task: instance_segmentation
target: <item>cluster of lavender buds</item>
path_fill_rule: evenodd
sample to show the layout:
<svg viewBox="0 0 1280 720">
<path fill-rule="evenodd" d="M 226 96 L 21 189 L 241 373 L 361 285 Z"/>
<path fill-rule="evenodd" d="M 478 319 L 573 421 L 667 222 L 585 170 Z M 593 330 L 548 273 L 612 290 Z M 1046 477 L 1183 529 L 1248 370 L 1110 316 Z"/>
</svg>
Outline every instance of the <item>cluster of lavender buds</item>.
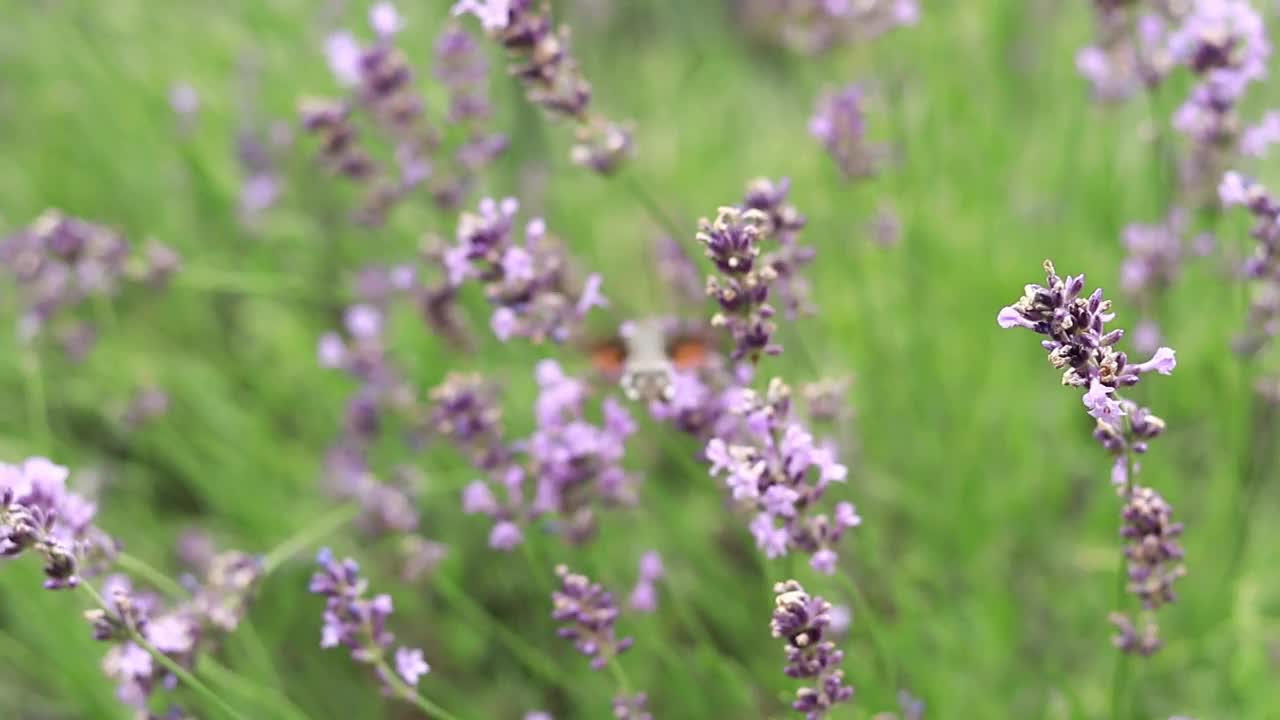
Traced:
<svg viewBox="0 0 1280 720">
<path fill-rule="evenodd" d="M 855 689 L 844 682 L 844 673 L 840 666 L 844 654 L 829 640 L 823 640 L 824 632 L 830 625 L 830 604 L 818 596 L 810 596 L 797 580 L 775 583 L 774 590 L 776 597 L 770 627 L 773 637 L 784 639 L 787 664 L 784 671 L 787 676 L 799 679 L 813 679 L 813 685 L 798 689 L 792 708 L 806 715 L 807 720 L 821 720 L 838 704 L 851 701 Z"/>
<path fill-rule="evenodd" d="M 303 127 L 321 140 L 321 160 L 333 171 L 370 188 L 357 218 L 368 224 L 379 225 L 398 202 L 415 189 L 425 186 L 439 207 L 451 209 L 462 203 L 478 172 L 506 149 L 506 139 L 488 132 L 487 125 L 491 112 L 486 95 L 487 70 L 474 41 L 456 26 L 446 27 L 437 43 L 437 78 L 450 94 L 450 108 L 446 121 L 461 128 L 459 143 L 450 157 L 443 153 L 445 134 L 425 118 L 425 102 L 415 86 L 415 76 L 406 56 L 394 45 L 394 38 L 404 24 L 392 5 L 383 1 L 370 9 L 370 22 L 377 39 L 364 47 L 348 32 L 333 33 L 325 44 L 329 63 L 338 83 L 352 92 L 348 100 L 304 100 L 300 110 Z M 358 111 L 366 114 L 394 152 L 395 172 L 382 167 L 359 141 L 359 133 L 353 117 Z"/>
<path fill-rule="evenodd" d="M 1175 207 L 1163 222 L 1154 224 L 1131 223 L 1123 230 L 1123 240 L 1128 254 L 1121 267 L 1120 286 L 1132 303 L 1137 305 L 1144 317 L 1135 330 L 1133 339 L 1136 348 L 1142 352 L 1154 352 L 1159 344 L 1160 332 L 1152 316 L 1161 297 L 1178 279 L 1184 254 L 1184 238 L 1187 232 L 1187 212 Z"/>
<path fill-rule="evenodd" d="M 735 361 L 745 358 L 755 362 L 762 353 L 774 355 L 781 353 L 782 347 L 772 341 L 777 326 L 773 320 L 774 308 L 767 302 L 770 287 L 778 277 L 777 270 L 761 260 L 761 244 L 768 238 L 772 225 L 768 214 L 758 210 L 744 210 L 734 207 L 721 207 L 714 222 L 702 218 L 696 238 L 705 248 L 705 254 L 715 265 L 721 276 L 708 276 L 705 293 L 718 301 L 721 310 L 712 317 L 712 325 L 728 327 L 735 344 L 731 359 Z"/>
<path fill-rule="evenodd" d="M 1178 539 L 1183 529 L 1182 524 L 1172 521 L 1172 508 L 1153 488 L 1137 487 L 1122 510 L 1123 525 L 1121 534 L 1127 542 L 1125 553 L 1127 560 L 1128 590 L 1140 600 L 1144 614 L 1141 630 L 1135 629 L 1133 621 L 1121 612 L 1113 614 L 1112 621 L 1119 631 L 1113 641 L 1123 652 L 1151 655 L 1161 647 L 1157 626 L 1150 616 L 1152 612 L 1176 599 L 1173 583 L 1186 573 L 1181 562 L 1184 554 Z"/>
<path fill-rule="evenodd" d="M 1175 18 L 1166 3 L 1155 1 L 1149 2 L 1150 7 L 1143 7 L 1144 3 L 1121 0 L 1093 0 L 1096 34 L 1096 43 L 1080 50 L 1076 57 L 1076 68 L 1091 85 L 1094 97 L 1101 102 L 1120 102 L 1130 98 L 1142 89 L 1155 88 L 1169 73 L 1175 64 L 1166 42 L 1170 24 Z"/>
<path fill-rule="evenodd" d="M 170 406 L 170 397 L 163 389 L 153 385 L 149 385 L 138 389 L 128 403 L 121 414 L 121 423 L 125 429 L 133 431 L 167 414 Z"/>
<path fill-rule="evenodd" d="M 611 121 L 591 111 L 592 87 L 583 75 L 571 51 L 568 26 L 554 29 L 547 2 L 536 8 L 534 0 L 461 0 L 453 6 L 453 15 L 471 14 L 477 17 L 486 31 L 504 47 L 513 63 L 509 71 L 526 86 L 527 97 L 554 117 L 568 119 L 576 123 L 576 141 L 570 154 L 573 162 L 603 175 L 613 174 L 632 152 L 632 131 L 629 126 Z"/>
<path fill-rule="evenodd" d="M 1264 186 L 1236 172 L 1227 172 L 1219 185 L 1219 194 L 1224 207 L 1244 207 L 1256 220 L 1250 234 L 1258 241 L 1254 253 L 1241 268 L 1242 275 L 1255 283 L 1255 290 L 1251 298 L 1245 333 L 1237 342 L 1238 351 L 1248 355 L 1256 354 L 1280 332 L 1280 204 Z"/>
<path fill-rule="evenodd" d="M 765 178 L 759 178 L 749 182 L 742 205 L 744 210 L 757 210 L 765 214 L 768 219 L 767 234 L 778 243 L 778 248 L 761 257 L 761 263 L 772 268 L 776 275 L 775 286 L 787 319 L 793 319 L 802 314 L 812 314 L 816 311 L 808 281 L 801 271 L 815 259 L 816 251 L 813 247 L 800 245 L 798 241 L 799 232 L 805 227 L 807 220 L 787 199 L 791 183 L 787 177 L 775 182 Z"/>
<path fill-rule="evenodd" d="M 445 251 L 443 259 L 450 286 L 458 287 L 469 280 L 482 284 L 487 298 L 495 308 L 490 323 L 495 335 L 504 342 L 513 337 L 524 337 L 540 343 L 546 341 L 563 342 L 569 338 L 592 308 L 605 306 L 606 300 L 600 291 L 601 276 L 591 274 L 579 288 L 572 280 L 568 256 L 562 243 L 549 232 L 542 218 L 531 219 L 525 226 L 523 243 L 514 242 L 513 233 L 518 203 L 513 197 L 498 202 L 487 198 L 480 203 L 477 213 L 463 213 L 458 222 L 456 245 Z"/>
<path fill-rule="evenodd" d="M 1118 399 L 1112 397 L 1117 389 L 1137 385 L 1143 374 L 1153 371 L 1169 375 L 1176 365 L 1175 352 L 1167 347 L 1159 348 L 1152 359 L 1144 363 L 1130 364 L 1125 353 L 1116 350 L 1115 346 L 1125 333 L 1121 329 L 1106 331 L 1106 324 L 1114 318 L 1109 300 L 1104 300 L 1100 287 L 1087 297 L 1081 297 L 1085 282 L 1084 275 L 1059 277 L 1051 261 L 1045 260 L 1046 286 L 1028 284 L 1019 302 L 1001 309 L 997 319 L 1001 328 L 1023 327 L 1046 337 L 1042 344 L 1055 368 L 1064 369 L 1063 385 L 1086 389 L 1083 401 L 1090 414 L 1100 421 L 1118 426 L 1123 414 Z"/>
<path fill-rule="evenodd" d="M 825 92 L 820 98 L 809 124 L 809 133 L 821 143 L 836 163 L 846 181 L 860 180 L 874 175 L 878 170 L 884 154 L 883 149 L 869 142 L 866 136 L 867 131 L 865 110 L 866 94 L 860 85 L 853 84 L 836 91 Z"/>
<path fill-rule="evenodd" d="M 100 594 L 106 606 L 92 609 L 84 613 L 96 640 L 112 643 L 103 660 L 102 666 L 104 674 L 117 684 L 117 696 L 125 705 L 143 710 L 150 705 L 152 696 L 158 688 L 173 690 L 179 680 L 143 646 L 147 644 L 181 667 L 190 668 L 194 663 L 201 638 L 201 630 L 198 620 L 184 608 L 166 611 L 155 594 L 135 590 L 126 576 L 112 575 L 105 580 Z"/>
<path fill-rule="evenodd" d="M 385 272 L 376 267 L 362 272 L 357 290 L 363 301 L 350 307 L 345 314 L 346 338 L 332 331 L 321 338 L 317 352 L 321 366 L 345 371 L 361 383 L 348 402 L 343 431 L 326 457 L 327 490 L 338 499 L 357 503 L 361 512 L 358 522 L 363 531 L 374 536 L 397 535 L 404 550 L 404 575 L 418 577 L 435 565 L 442 550 L 439 544 L 411 534 L 418 530 L 419 516 L 416 499 L 423 484 L 419 471 L 409 464 L 394 466 L 385 481 L 371 469 L 371 449 L 381 436 L 389 417 L 408 425 L 410 446 L 420 444 L 426 412 L 413 385 L 407 381 L 386 352 L 385 325 L 386 306 L 393 294 L 407 289 L 411 279 L 397 269 Z"/>
<path fill-rule="evenodd" d="M 1158 532 L 1157 544 L 1182 532 L 1167 522 L 1170 509 L 1152 489 L 1138 485 L 1135 476 L 1140 469 L 1134 458 L 1147 452 L 1148 442 L 1164 432 L 1165 422 L 1136 403 L 1119 396 L 1117 390 L 1137 385 L 1145 373 L 1171 374 L 1176 365 L 1175 351 L 1166 347 L 1158 348 L 1150 361 L 1133 364 L 1115 346 L 1125 333 L 1119 329 L 1108 331 L 1105 325 L 1114 319 L 1110 301 L 1103 300 L 1101 288 L 1086 298 L 1080 296 L 1085 286 L 1083 275 L 1059 277 L 1050 261 L 1045 260 L 1046 286 L 1028 284 L 1023 297 L 1014 305 L 1002 309 L 997 318 L 1001 328 L 1023 327 L 1048 338 L 1041 342 L 1055 368 L 1064 369 L 1063 384 L 1085 390 L 1081 401 L 1096 420 L 1095 439 L 1113 456 L 1112 481 L 1125 503 L 1124 516 L 1126 527 L 1122 534 L 1131 541 L 1128 549 L 1130 590 L 1142 600 L 1145 610 L 1153 610 L 1160 604 L 1153 602 L 1153 581 L 1164 587 L 1158 594 L 1162 601 L 1172 601 L 1168 586 L 1183 570 L 1164 570 L 1163 566 L 1182 557 L 1172 544 L 1155 549 L 1145 547 L 1152 532 Z M 1127 640 L 1117 644 L 1126 651 L 1140 647 L 1158 648 L 1152 641 L 1135 644 Z M 1158 522 L 1150 520 L 1154 513 L 1161 516 Z"/>
<path fill-rule="evenodd" d="M 585 576 L 571 572 L 563 564 L 555 569 L 560 582 L 560 588 L 552 593 L 552 618 L 562 624 L 557 633 L 560 637 L 572 640 L 577 650 L 590 659 L 591 668 L 599 671 L 635 644 L 633 637 L 617 638 L 615 626 L 619 613 L 612 594 Z"/>
<path fill-rule="evenodd" d="M 847 530 L 860 525 L 861 519 L 850 502 L 840 502 L 835 505 L 833 517 L 816 512 L 829 483 L 845 481 L 848 469 L 837 461 L 833 447 L 817 445 L 808 430 L 791 416 L 791 395 L 789 387 L 775 377 L 763 398 L 750 389 L 741 390 L 733 411 L 742 421 L 738 435 L 727 439 L 715 436 L 706 446 L 705 454 L 712 477 L 724 474 L 734 502 L 756 513 L 749 526 L 758 546 L 770 558 L 780 557 L 795 549 L 811 554 L 810 565 L 823 574 L 834 574 L 838 559 L 835 548 Z"/>
<path fill-rule="evenodd" d="M 495 522 L 488 541 L 492 548 L 508 551 L 524 541 L 522 526 L 548 514 L 557 517 L 551 528 L 574 544 L 588 541 L 596 532 L 595 505 L 631 505 L 636 501 L 634 479 L 621 467 L 627 440 L 637 429 L 626 408 L 611 397 L 602 402 L 603 423 L 597 426 L 586 419 L 587 384 L 564 374 L 557 362 L 543 359 L 535 369 L 539 392 L 535 405 L 536 430 L 529 438 L 509 446 L 508 455 L 490 450 L 472 452 L 487 461 L 479 467 L 488 472 L 490 480 L 476 480 L 464 489 L 462 503 L 464 513 L 489 515 Z M 502 486 L 505 501 L 500 501 L 492 486 Z M 527 483 L 533 483 L 531 498 L 526 491 Z M 487 438 L 474 447 L 485 447 L 490 442 Z M 496 457 L 506 462 L 491 462 Z"/>
<path fill-rule="evenodd" d="M 915 25 L 919 20 L 919 8 L 916 0 L 740 0 L 735 4 L 738 14 L 746 28 L 754 35 L 802 54 L 815 55 L 852 42 L 872 40 L 898 27 Z"/>
<path fill-rule="evenodd" d="M 44 458 L 32 457 L 17 465 L 0 464 L 0 558 L 14 558 L 28 552 L 40 556 L 44 564 L 45 588 L 53 590 L 76 587 L 86 561 L 93 565 L 102 556 L 108 556 L 115 551 L 114 542 L 92 524 L 97 509 L 95 504 L 66 488 L 68 470 Z"/>
<path fill-rule="evenodd" d="M 385 692 L 394 696 L 403 695 L 417 685 L 419 678 L 430 671 L 421 650 L 401 646 L 394 652 L 395 676 L 388 664 L 387 657 L 396 638 L 387 628 L 387 620 L 393 611 L 391 597 L 382 593 L 370 599 L 365 597 L 368 581 L 360 576 L 358 564 L 351 557 L 339 562 L 326 547 L 316 556 L 320 568 L 311 579 L 308 591 L 326 597 L 326 607 L 323 617 L 321 648 L 343 646 L 349 648 L 354 661 L 373 666 Z"/>
<path fill-rule="evenodd" d="M 162 290 L 182 263 L 174 249 L 150 240 L 139 253 L 132 255 L 132 245 L 120 232 L 49 209 L 26 228 L 0 240 L 0 264 L 12 274 L 17 284 L 22 309 L 17 330 L 20 342 L 30 342 L 54 323 L 60 313 L 73 311 L 92 297 L 109 298 L 117 293 L 124 279 Z M 94 341 L 96 334 L 90 322 L 70 319 L 58 332 L 63 346 L 72 358 L 82 358 Z"/>
<path fill-rule="evenodd" d="M 431 404 L 428 423 L 431 435 L 444 439 L 452 446 L 467 454 L 474 467 L 487 472 L 492 472 L 506 465 L 511 460 L 511 452 L 506 446 L 503 423 L 503 413 L 499 401 L 499 388 L 479 374 L 455 374 L 448 375 L 443 382 L 428 393 Z"/>
<path fill-rule="evenodd" d="M 657 551 L 651 550 L 642 555 L 639 565 L 639 577 L 629 599 L 629 606 L 633 611 L 645 613 L 656 612 L 658 599 L 656 584 L 664 575 L 664 569 L 661 557 Z"/>
<path fill-rule="evenodd" d="M 1188 98 L 1174 115 L 1174 127 L 1191 139 L 1192 147 L 1182 170 L 1183 186 L 1196 196 L 1211 194 L 1213 184 L 1224 169 L 1223 165 L 1237 146 L 1241 129 L 1236 109 L 1249 86 L 1265 77 L 1267 61 L 1271 51 L 1262 16 L 1245 0 L 1215 0 L 1194 3 L 1180 25 L 1169 37 L 1169 47 L 1175 61 L 1185 65 L 1198 79 Z"/>
</svg>

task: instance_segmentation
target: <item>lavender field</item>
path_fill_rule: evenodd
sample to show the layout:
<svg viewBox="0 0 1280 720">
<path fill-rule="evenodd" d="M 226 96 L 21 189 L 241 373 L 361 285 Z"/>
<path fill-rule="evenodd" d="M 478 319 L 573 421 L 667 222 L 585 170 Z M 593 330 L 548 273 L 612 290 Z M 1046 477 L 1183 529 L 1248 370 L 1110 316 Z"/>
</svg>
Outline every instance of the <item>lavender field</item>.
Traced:
<svg viewBox="0 0 1280 720">
<path fill-rule="evenodd" d="M 118 720 L 977 719 L 1251 720 L 1280 717 L 1280 178 L 1280 101 L 1270 37 L 1280 5 L 1258 0 L 968 0 L 508 0 L 188 2 L 9 0 L 0 5 L 0 718 Z"/>
</svg>

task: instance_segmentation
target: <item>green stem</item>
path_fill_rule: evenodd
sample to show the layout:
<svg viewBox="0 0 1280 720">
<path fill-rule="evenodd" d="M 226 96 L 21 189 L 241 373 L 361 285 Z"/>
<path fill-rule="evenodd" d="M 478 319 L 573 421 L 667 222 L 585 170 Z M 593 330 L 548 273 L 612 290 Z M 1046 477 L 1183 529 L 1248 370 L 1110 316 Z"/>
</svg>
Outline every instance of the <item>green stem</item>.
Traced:
<svg viewBox="0 0 1280 720">
<path fill-rule="evenodd" d="M 262 559 L 263 574 L 268 575 L 299 553 L 356 517 L 360 509 L 356 503 L 340 505 L 318 519 L 268 552 Z"/>
<path fill-rule="evenodd" d="M 295 705 L 283 692 L 248 680 L 224 666 L 209 654 L 201 657 L 200 664 L 213 682 L 229 690 L 240 692 L 241 696 L 251 696 L 259 702 L 269 703 L 284 715 L 297 720 L 308 720 L 307 713 Z"/>
<path fill-rule="evenodd" d="M 624 184 L 655 222 L 674 240 L 679 240 L 687 235 L 692 236 L 691 232 L 681 231 L 678 225 L 670 216 L 665 213 L 652 194 L 648 192 L 643 183 L 637 179 L 633 173 L 626 177 Z"/>
<path fill-rule="evenodd" d="M 226 715 L 237 720 L 249 720 L 246 716 L 236 710 L 205 684 L 189 671 L 157 649 L 131 624 L 126 623 L 125 626 L 131 640 L 149 654 L 182 683 L 210 702 Z M 91 584 L 84 582 L 79 585 L 98 608 L 107 609 L 109 605 Z"/>
<path fill-rule="evenodd" d="M 492 630 L 507 648 L 527 669 L 547 682 L 559 687 L 564 685 L 559 669 L 553 660 L 495 619 L 459 587 L 444 573 L 438 573 L 435 577 L 434 585 L 456 609 L 469 617 L 468 622 L 478 627 L 486 627 Z"/>
<path fill-rule="evenodd" d="M 379 676 L 390 685 L 397 696 L 421 709 L 427 716 L 441 720 L 458 720 L 457 717 L 435 704 L 417 692 L 415 688 L 410 686 L 389 666 L 384 658 L 379 658 L 376 666 L 379 672 Z"/>
<path fill-rule="evenodd" d="M 116 559 L 116 564 L 125 572 L 136 576 L 172 598 L 180 599 L 189 597 L 191 593 L 179 583 L 142 560 L 126 553 L 120 553 Z"/>
<path fill-rule="evenodd" d="M 1117 649 L 1112 682 L 1111 715 L 1113 720 L 1120 720 L 1125 716 L 1124 711 L 1126 703 L 1129 665 L 1127 652 Z M 1117 610 L 1122 612 L 1126 604 L 1128 585 L 1128 557 L 1122 553 L 1117 578 L 1115 605 Z M 1123 498 L 1127 503 L 1132 494 L 1134 483 L 1134 466 L 1132 452 L 1126 447 L 1125 456 L 1126 475 L 1123 491 Z M 1126 427 L 1129 421 L 1126 417 Z"/>
<path fill-rule="evenodd" d="M 629 679 L 615 654 L 609 661 L 609 667 L 612 674 L 619 687 L 620 693 L 629 700 L 631 696 L 631 685 Z"/>
<path fill-rule="evenodd" d="M 33 443 L 34 451 L 47 456 L 52 448 L 52 434 L 49 421 L 48 410 L 41 364 L 38 351 L 30 346 L 23 354 L 22 365 L 29 424 L 35 436 Z"/>
<path fill-rule="evenodd" d="M 872 605 L 856 582 L 847 573 L 837 573 L 840 582 L 849 594 L 853 609 L 854 624 L 865 628 L 870 639 L 876 656 L 880 674 L 890 693 L 897 692 L 898 686 L 897 668 L 892 655 L 886 648 L 882 639 L 883 629 Z"/>
</svg>

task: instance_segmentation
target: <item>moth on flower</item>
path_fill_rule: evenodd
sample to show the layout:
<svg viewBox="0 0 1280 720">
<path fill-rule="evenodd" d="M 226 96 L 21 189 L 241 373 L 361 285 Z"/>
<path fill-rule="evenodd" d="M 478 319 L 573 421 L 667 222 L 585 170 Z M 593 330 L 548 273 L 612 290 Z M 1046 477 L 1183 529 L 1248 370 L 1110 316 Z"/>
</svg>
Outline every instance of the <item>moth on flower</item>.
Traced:
<svg viewBox="0 0 1280 720">
<path fill-rule="evenodd" d="M 587 350 L 592 365 L 598 373 L 608 380 L 617 381 L 628 398 L 634 401 L 670 401 L 675 395 L 675 373 L 698 370 L 718 361 L 720 354 L 713 344 L 711 333 L 704 327 L 669 318 L 649 317 L 623 323 L 616 334 L 589 344 Z"/>
</svg>

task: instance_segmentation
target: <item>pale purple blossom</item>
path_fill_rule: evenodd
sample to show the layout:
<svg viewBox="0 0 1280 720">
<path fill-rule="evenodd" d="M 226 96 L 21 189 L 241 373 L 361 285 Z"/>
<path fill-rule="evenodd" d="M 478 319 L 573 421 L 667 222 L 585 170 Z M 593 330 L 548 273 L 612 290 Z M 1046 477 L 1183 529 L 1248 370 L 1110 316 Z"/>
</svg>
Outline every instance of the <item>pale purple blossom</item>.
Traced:
<svg viewBox="0 0 1280 720">
<path fill-rule="evenodd" d="M 478 18 L 486 31 L 493 32 L 501 31 L 507 27 L 510 11 L 511 0 L 458 0 L 451 9 L 451 14 L 455 16 L 470 14 Z"/>
<path fill-rule="evenodd" d="M 409 686 L 416 686 L 419 678 L 429 672 L 430 668 L 423 658 L 422 650 L 414 648 L 399 647 L 395 654 L 395 664 L 397 672 Z"/>
</svg>

